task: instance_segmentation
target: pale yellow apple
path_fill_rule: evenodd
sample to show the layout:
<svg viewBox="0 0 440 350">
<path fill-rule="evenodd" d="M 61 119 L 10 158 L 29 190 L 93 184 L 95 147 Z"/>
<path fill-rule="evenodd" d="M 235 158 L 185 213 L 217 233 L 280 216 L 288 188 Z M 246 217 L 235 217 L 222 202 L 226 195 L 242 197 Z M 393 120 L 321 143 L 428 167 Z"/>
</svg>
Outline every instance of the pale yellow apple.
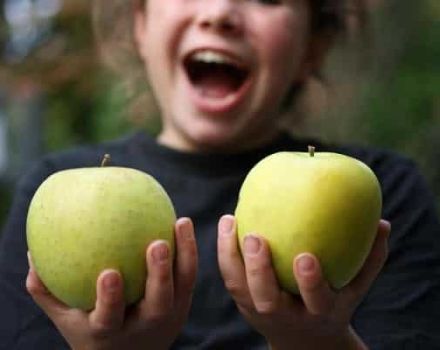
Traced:
<svg viewBox="0 0 440 350">
<path fill-rule="evenodd" d="M 49 290 L 59 299 L 72 307 L 88 310 L 94 307 L 96 296 L 96 280 L 101 271 L 111 268 L 120 271 L 123 277 L 126 304 L 134 303 L 143 296 L 146 276 L 145 251 L 149 243 L 157 239 L 166 240 L 174 250 L 174 236 L 173 229 L 176 218 L 172 203 L 166 192 L 156 180 L 148 174 L 134 169 L 119 167 L 97 167 L 95 168 L 82 168 L 60 171 L 47 178 L 38 189 L 30 204 L 27 220 L 27 241 L 36 271 Z"/>
<path fill-rule="evenodd" d="M 280 284 L 284 289 L 298 294 L 298 289 L 293 272 L 293 261 L 298 254 L 306 252 L 315 254 L 321 263 L 325 277 L 335 289 L 343 287 L 359 272 L 373 244 L 381 214 L 382 201 L 380 185 L 373 171 L 364 163 L 356 159 L 337 153 L 315 152 L 312 147 L 309 152 L 282 152 L 271 155 L 260 161 L 248 174 L 242 186 L 235 214 L 240 246 L 242 247 L 244 236 L 250 233 L 256 233 L 264 237 L 270 245 L 273 264 Z"/>
</svg>

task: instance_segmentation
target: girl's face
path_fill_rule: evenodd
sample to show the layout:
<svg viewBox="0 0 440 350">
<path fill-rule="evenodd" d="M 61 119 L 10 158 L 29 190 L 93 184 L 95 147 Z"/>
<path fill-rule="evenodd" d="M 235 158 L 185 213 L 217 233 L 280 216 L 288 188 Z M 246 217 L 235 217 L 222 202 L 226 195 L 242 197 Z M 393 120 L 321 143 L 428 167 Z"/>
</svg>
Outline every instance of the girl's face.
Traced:
<svg viewBox="0 0 440 350">
<path fill-rule="evenodd" d="M 277 132 L 276 122 L 283 99 L 291 87 L 306 77 L 308 69 L 309 24 L 310 14 L 306 0 L 146 0 L 145 9 L 136 10 L 135 35 L 140 53 L 145 65 L 152 88 L 162 113 L 163 130 L 159 137 L 160 142 L 174 148 L 189 151 L 220 151 L 249 148 L 265 142 L 274 137 Z"/>
</svg>

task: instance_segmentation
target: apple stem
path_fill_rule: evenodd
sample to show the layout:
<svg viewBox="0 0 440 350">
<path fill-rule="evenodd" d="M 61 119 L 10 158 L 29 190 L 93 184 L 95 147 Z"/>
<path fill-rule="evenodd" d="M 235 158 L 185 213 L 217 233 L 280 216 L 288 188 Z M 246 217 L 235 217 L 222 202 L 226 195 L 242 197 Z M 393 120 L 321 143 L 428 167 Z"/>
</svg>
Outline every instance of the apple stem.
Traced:
<svg viewBox="0 0 440 350">
<path fill-rule="evenodd" d="M 110 160 L 111 160 L 111 156 L 109 154 L 105 154 L 101 163 L 101 167 L 103 167 L 107 166 Z"/>
<path fill-rule="evenodd" d="M 315 149 L 317 149 L 313 146 L 308 146 L 308 149 L 310 157 L 314 157 L 315 153 Z"/>
</svg>

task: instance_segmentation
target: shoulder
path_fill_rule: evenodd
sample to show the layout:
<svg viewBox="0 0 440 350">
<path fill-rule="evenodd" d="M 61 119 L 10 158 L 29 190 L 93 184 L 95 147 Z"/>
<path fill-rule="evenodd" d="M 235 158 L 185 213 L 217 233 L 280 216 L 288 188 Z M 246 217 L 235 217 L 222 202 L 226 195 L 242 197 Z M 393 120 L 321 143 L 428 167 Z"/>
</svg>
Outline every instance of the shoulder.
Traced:
<svg viewBox="0 0 440 350">
<path fill-rule="evenodd" d="M 421 171 L 417 162 L 413 159 L 403 154 L 394 151 L 372 147 L 350 145 L 352 146 L 339 146 L 340 152 L 356 158 L 364 162 L 371 168 L 378 178 L 382 189 L 385 217 L 392 219 L 400 217 L 404 220 L 409 220 L 409 218 L 417 213 L 422 214 L 428 214 L 438 225 L 436 202 L 434 194 L 424 175 Z"/>
<path fill-rule="evenodd" d="M 50 175 L 62 170 L 74 168 L 100 166 L 100 165 L 105 154 L 110 154 L 115 164 L 123 163 L 125 156 L 136 143 L 140 136 L 137 132 L 120 138 L 105 142 L 80 146 L 56 152 L 52 152 L 45 155 L 31 164 L 18 180 L 17 185 L 18 190 L 33 191 Z"/>
<path fill-rule="evenodd" d="M 424 183 L 424 178 L 420 171 L 417 162 L 408 156 L 398 152 L 386 149 L 371 146 L 351 145 L 337 145 L 333 147 L 336 152 L 342 153 L 358 159 L 368 165 L 373 170 L 382 186 L 384 191 L 389 187 L 394 187 L 408 181 L 415 182 L 420 182 Z"/>
<path fill-rule="evenodd" d="M 358 159 L 366 163 L 375 172 L 378 177 L 382 177 L 390 174 L 391 173 L 410 172 L 417 171 L 418 166 L 414 160 L 404 154 L 394 151 L 382 148 L 372 146 L 354 145 L 335 145 L 334 147 L 336 151 Z"/>
<path fill-rule="evenodd" d="M 62 151 L 48 154 L 41 160 L 48 164 L 57 171 L 70 168 L 85 167 L 99 166 L 105 154 L 110 154 L 115 164 L 119 163 L 125 156 L 136 142 L 140 135 L 137 133 L 133 133 L 120 138 L 105 142 L 94 144 L 85 145 Z"/>
</svg>

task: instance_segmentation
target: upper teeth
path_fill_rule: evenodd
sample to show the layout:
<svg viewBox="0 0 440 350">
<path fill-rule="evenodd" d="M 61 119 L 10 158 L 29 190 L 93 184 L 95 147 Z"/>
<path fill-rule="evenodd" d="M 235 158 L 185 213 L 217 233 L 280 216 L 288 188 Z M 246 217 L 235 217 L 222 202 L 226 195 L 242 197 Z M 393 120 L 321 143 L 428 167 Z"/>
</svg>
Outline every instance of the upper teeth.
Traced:
<svg viewBox="0 0 440 350">
<path fill-rule="evenodd" d="M 220 53 L 211 51 L 200 51 L 195 53 L 192 57 L 192 59 L 206 63 L 228 64 L 237 64 L 231 58 Z"/>
</svg>

